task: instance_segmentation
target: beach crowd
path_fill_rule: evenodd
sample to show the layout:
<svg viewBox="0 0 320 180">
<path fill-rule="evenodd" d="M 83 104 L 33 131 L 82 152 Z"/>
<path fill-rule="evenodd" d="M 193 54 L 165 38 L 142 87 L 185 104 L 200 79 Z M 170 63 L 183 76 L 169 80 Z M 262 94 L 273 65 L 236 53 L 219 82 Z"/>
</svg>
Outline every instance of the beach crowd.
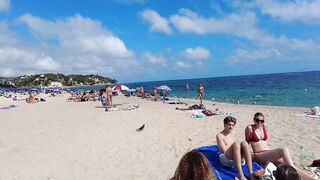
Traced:
<svg viewBox="0 0 320 180">
<path fill-rule="evenodd" d="M 222 123 L 224 128 L 219 132 L 216 133 L 216 155 L 205 153 L 200 149 L 195 149 L 184 154 L 179 163 L 171 180 L 208 180 L 219 179 L 218 176 L 234 179 L 264 179 L 273 178 L 283 180 L 314 179 L 310 175 L 295 165 L 292 159 L 288 148 L 282 147 L 273 148 L 269 147 L 268 142 L 270 137 L 267 124 L 267 120 L 263 113 L 258 112 L 253 115 L 252 122 L 243 131 L 243 141 L 237 142 L 235 136 L 234 130 L 238 120 L 232 116 L 226 116 Z M 69 102 L 79 102 L 96 101 L 100 102 L 102 107 L 107 111 L 117 106 L 112 97 L 122 94 L 127 97 L 137 97 L 152 101 L 158 101 L 170 104 L 182 104 L 186 107 L 177 107 L 176 110 L 201 112 L 207 116 L 219 115 L 219 108 L 212 110 L 206 108 L 203 103 L 205 92 L 204 86 L 200 83 L 198 87 L 198 94 L 199 104 L 189 105 L 173 98 L 169 97 L 169 92 L 165 90 L 159 90 L 155 85 L 149 93 L 141 86 L 137 87 L 131 91 L 115 91 L 108 85 L 103 89 L 96 91 L 69 92 L 69 96 L 66 100 Z M 18 95 L 15 93 L 2 95 L 15 101 L 24 100 L 28 103 L 33 104 L 39 102 L 45 102 L 46 100 L 38 95 L 38 93 L 30 92 L 23 92 Z M 50 92 L 50 96 L 54 97 L 62 92 Z M 267 168 L 272 166 L 276 168 L 271 170 Z M 216 160 L 212 160 L 212 156 L 216 156 Z M 145 125 L 138 130 L 141 132 Z M 232 174 L 225 173 L 233 170 Z M 196 112 L 195 117 L 198 115 Z"/>
</svg>

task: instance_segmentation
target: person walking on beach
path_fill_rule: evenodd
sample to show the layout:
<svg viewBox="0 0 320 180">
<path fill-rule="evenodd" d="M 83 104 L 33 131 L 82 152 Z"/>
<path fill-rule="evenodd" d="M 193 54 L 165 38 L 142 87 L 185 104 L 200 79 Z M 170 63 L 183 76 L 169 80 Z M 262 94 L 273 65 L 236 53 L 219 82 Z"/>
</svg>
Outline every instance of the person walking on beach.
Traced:
<svg viewBox="0 0 320 180">
<path fill-rule="evenodd" d="M 189 93 L 190 87 L 188 83 L 186 85 L 187 98 L 189 98 L 190 97 Z"/>
<path fill-rule="evenodd" d="M 243 156 L 247 165 L 250 176 L 250 179 L 253 180 L 254 178 L 253 172 L 251 155 L 249 150 L 249 146 L 247 142 L 243 141 L 240 143 L 236 142 L 235 139 L 234 127 L 236 124 L 236 119 L 233 117 L 229 116 L 224 119 L 224 130 L 219 133 L 216 136 L 218 147 L 220 153 L 219 160 L 223 166 L 228 167 L 236 167 L 238 174 L 238 179 L 242 180 L 246 179 L 243 173 L 242 168 L 242 164 L 244 163 Z"/>
<path fill-rule="evenodd" d="M 198 90 L 198 97 L 200 100 L 200 104 L 202 104 L 202 101 L 204 97 L 204 88 L 202 84 L 203 83 L 199 83 Z"/>
<path fill-rule="evenodd" d="M 155 98 L 155 101 L 157 101 L 158 97 L 157 87 L 155 85 L 153 88 L 153 94 Z"/>
<path fill-rule="evenodd" d="M 112 96 L 113 96 L 112 92 L 112 88 L 108 85 L 106 87 L 106 98 L 108 102 L 110 108 L 111 107 L 113 106 L 112 103 Z"/>
</svg>

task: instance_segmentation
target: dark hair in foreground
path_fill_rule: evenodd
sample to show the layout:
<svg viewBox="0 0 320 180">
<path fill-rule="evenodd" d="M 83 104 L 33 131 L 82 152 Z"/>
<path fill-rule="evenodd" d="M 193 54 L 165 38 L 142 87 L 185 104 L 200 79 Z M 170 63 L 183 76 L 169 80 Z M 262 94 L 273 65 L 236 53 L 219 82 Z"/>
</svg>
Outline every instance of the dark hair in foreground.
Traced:
<svg viewBox="0 0 320 180">
<path fill-rule="evenodd" d="M 256 114 L 255 112 L 254 119 L 255 119 L 261 116 L 261 117 L 265 117 L 264 116 L 261 112 L 257 112 Z"/>
<path fill-rule="evenodd" d="M 232 123 L 236 124 L 236 118 L 232 117 L 233 116 L 229 116 L 225 118 L 224 121 L 224 125 L 228 124 L 230 122 L 234 122 Z"/>
<path fill-rule="evenodd" d="M 183 156 L 175 172 L 175 174 L 173 178 L 170 179 L 173 180 L 214 180 L 216 179 L 213 173 L 209 163 L 207 159 L 204 155 L 199 152 L 195 151 L 190 151 Z"/>
<path fill-rule="evenodd" d="M 289 165 L 283 165 L 279 167 L 278 167 L 276 171 L 274 173 L 275 178 L 280 180 L 300 180 L 299 174 L 298 174 L 297 170 L 293 167 Z"/>
</svg>

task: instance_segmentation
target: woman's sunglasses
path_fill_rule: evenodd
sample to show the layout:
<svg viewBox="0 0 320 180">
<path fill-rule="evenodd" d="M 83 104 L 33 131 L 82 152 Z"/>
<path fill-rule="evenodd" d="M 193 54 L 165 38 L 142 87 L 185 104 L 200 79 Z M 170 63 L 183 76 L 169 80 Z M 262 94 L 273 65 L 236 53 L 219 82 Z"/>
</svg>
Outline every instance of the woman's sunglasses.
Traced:
<svg viewBox="0 0 320 180">
<path fill-rule="evenodd" d="M 256 119 L 255 118 L 255 122 L 260 123 L 258 122 L 263 123 L 264 123 L 264 120 Z"/>
</svg>

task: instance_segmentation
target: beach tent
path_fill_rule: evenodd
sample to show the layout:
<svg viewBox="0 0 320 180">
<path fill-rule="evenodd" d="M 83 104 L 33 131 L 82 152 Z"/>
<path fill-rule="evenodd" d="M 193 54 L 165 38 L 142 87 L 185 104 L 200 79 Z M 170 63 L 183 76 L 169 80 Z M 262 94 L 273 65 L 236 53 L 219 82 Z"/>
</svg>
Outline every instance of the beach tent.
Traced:
<svg viewBox="0 0 320 180">
<path fill-rule="evenodd" d="M 162 86 L 157 87 L 158 90 L 163 91 L 171 91 L 171 88 L 166 85 L 162 85 Z"/>
<path fill-rule="evenodd" d="M 50 89 L 55 92 L 61 91 L 63 89 L 61 87 L 57 86 L 53 87 Z"/>
<path fill-rule="evenodd" d="M 171 88 L 166 85 L 162 85 L 162 86 L 157 87 L 157 91 L 158 89 L 160 91 L 160 95 L 163 96 L 163 97 L 168 95 L 169 93 L 170 90 L 171 92 Z"/>
<path fill-rule="evenodd" d="M 136 92 L 138 90 L 134 89 L 129 89 L 128 92 Z"/>
<path fill-rule="evenodd" d="M 130 88 L 124 85 L 117 85 L 113 87 L 112 90 L 124 92 L 128 91 Z"/>
<path fill-rule="evenodd" d="M 31 92 L 33 91 L 37 93 L 40 91 L 38 89 L 34 88 L 28 90 Z"/>
</svg>

